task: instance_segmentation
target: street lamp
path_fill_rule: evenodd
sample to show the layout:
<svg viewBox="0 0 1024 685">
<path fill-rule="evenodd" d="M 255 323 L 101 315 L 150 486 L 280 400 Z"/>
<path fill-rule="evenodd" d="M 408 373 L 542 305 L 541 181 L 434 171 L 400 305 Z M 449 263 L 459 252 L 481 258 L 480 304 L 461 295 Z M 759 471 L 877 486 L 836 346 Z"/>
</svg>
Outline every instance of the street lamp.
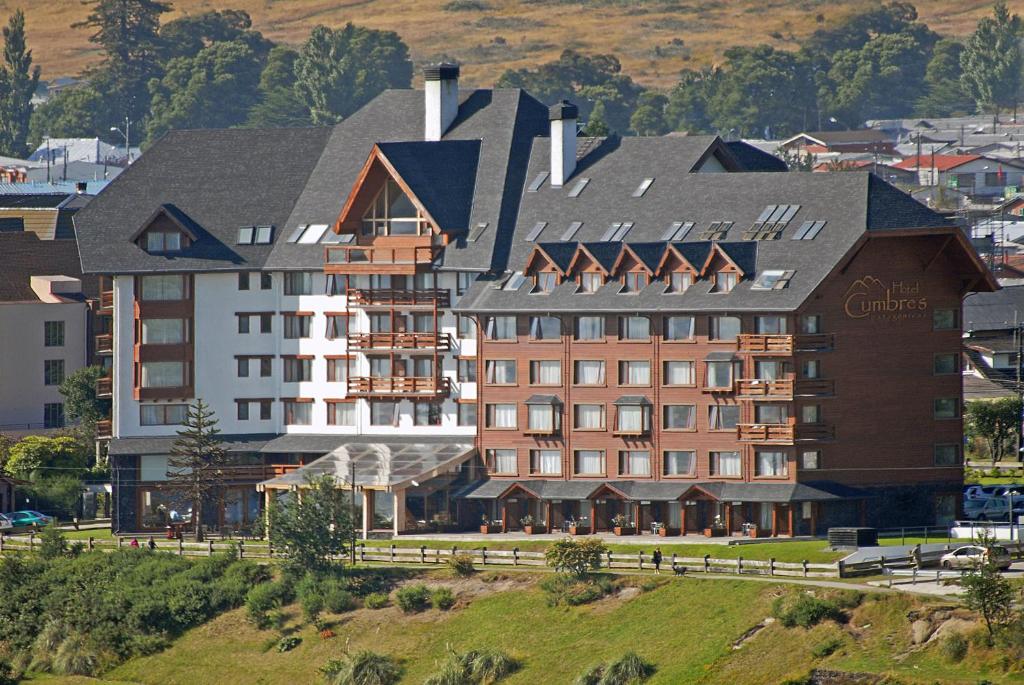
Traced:
<svg viewBox="0 0 1024 685">
<path fill-rule="evenodd" d="M 131 164 L 130 147 L 130 120 L 127 115 L 124 120 L 124 129 L 114 126 L 110 127 L 110 131 L 119 133 L 124 138 L 125 144 L 126 159 L 128 164 Z"/>
</svg>

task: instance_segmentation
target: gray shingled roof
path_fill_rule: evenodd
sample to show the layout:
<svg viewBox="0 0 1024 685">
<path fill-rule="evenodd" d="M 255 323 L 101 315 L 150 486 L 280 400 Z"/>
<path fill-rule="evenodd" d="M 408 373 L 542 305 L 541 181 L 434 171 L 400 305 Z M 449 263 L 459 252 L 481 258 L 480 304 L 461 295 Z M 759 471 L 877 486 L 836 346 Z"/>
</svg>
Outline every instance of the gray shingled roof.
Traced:
<svg viewBox="0 0 1024 685">
<path fill-rule="evenodd" d="M 479 162 L 481 144 L 479 140 L 453 140 L 449 141 L 418 141 L 394 143 L 380 143 L 379 148 L 401 178 L 421 202 L 442 231 L 455 233 L 468 231 Z"/>
<path fill-rule="evenodd" d="M 66 239 L 40 240 L 34 232 L 0 232 L 0 257 L 4 266 L 0 271 L 0 302 L 13 302 L 38 301 L 38 297 L 32 289 L 30 283 L 31 276 L 58 275 L 81 279 L 83 292 L 88 297 L 98 297 L 98 277 L 82 274 L 75 240 Z"/>
<path fill-rule="evenodd" d="M 963 306 L 963 330 L 968 331 L 975 331 L 1012 329 L 1017 323 L 1024 323 L 1024 284 L 1023 285 L 1006 286 L 995 292 L 973 294 L 965 298 Z"/>
<path fill-rule="evenodd" d="M 827 481 L 800 483 L 692 482 L 680 481 L 609 481 L 605 482 L 550 480 L 512 480 L 488 479 L 469 484 L 451 495 L 456 498 L 479 499 L 495 499 L 515 483 L 542 499 L 588 499 L 600 488 L 608 486 L 620 492 L 630 501 L 670 501 L 678 499 L 686 492 L 695 487 L 721 501 L 770 502 L 821 501 L 867 498 L 869 494 L 862 490 Z"/>
</svg>

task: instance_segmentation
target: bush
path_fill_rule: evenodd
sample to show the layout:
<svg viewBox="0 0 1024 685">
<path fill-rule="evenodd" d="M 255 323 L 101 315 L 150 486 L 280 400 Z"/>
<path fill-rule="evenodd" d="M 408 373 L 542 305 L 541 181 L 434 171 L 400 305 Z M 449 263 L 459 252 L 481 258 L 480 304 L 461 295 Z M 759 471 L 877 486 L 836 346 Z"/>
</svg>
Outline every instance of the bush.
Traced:
<svg viewBox="0 0 1024 685">
<path fill-rule="evenodd" d="M 329 685 L 393 685 L 399 682 L 402 674 L 402 669 L 396 660 L 392 657 L 366 650 L 362 650 L 354 655 L 348 655 L 344 658 L 328 661 L 320 670 Z"/>
<path fill-rule="evenodd" d="M 781 597 L 777 599 L 773 605 L 772 613 L 785 627 L 790 628 L 798 626 L 808 628 L 828 619 L 841 623 L 845 622 L 845 616 L 840 608 L 834 602 L 817 598 L 802 592 L 795 601 L 787 602 Z"/>
<path fill-rule="evenodd" d="M 451 12 L 468 11 L 484 11 L 488 9 L 488 5 L 480 0 L 451 0 L 441 7 L 445 11 Z"/>
<path fill-rule="evenodd" d="M 389 605 L 389 596 L 385 593 L 371 593 L 365 597 L 364 604 L 366 608 L 375 610 L 384 608 Z"/>
<path fill-rule="evenodd" d="M 396 579 L 407 575 L 407 571 L 399 569 L 349 569 L 342 581 L 342 587 L 356 597 L 364 597 L 369 594 L 377 592 L 389 592 L 396 584 Z"/>
<path fill-rule="evenodd" d="M 551 545 L 545 552 L 545 557 L 547 564 L 559 572 L 581 577 L 601 568 L 603 558 L 608 550 L 599 538 L 590 538 L 583 540 L 577 540 L 570 538 L 564 538 Z"/>
<path fill-rule="evenodd" d="M 462 553 L 454 555 L 447 560 L 447 565 L 454 575 L 461 577 L 468 577 L 474 574 L 476 570 L 474 565 L 473 558 L 470 554 Z"/>
<path fill-rule="evenodd" d="M 585 579 L 563 574 L 557 574 L 542 581 L 540 586 L 547 593 L 548 605 L 553 607 L 561 605 L 578 606 L 596 601 L 615 590 L 615 584 L 610 578 L 604 577 Z"/>
<path fill-rule="evenodd" d="M 307 593 L 301 597 L 300 601 L 304 619 L 309 623 L 313 623 L 317 621 L 321 613 L 324 609 L 324 598 L 319 593 Z"/>
<path fill-rule="evenodd" d="M 283 603 L 282 592 L 279 583 L 263 583 L 250 589 L 246 596 L 245 605 L 250 619 L 259 629 L 266 629 L 270 627 L 272 622 L 269 616 L 269 612 L 280 607 Z"/>
<path fill-rule="evenodd" d="M 960 663 L 966 656 L 969 648 L 968 641 L 961 633 L 952 633 L 940 643 L 940 651 L 943 657 L 948 661 L 952 663 Z"/>
<path fill-rule="evenodd" d="M 421 612 L 427 609 L 431 603 L 431 596 L 430 592 L 426 586 L 422 584 L 417 584 L 413 585 L 408 585 L 397 590 L 395 595 L 396 603 L 403 612 L 407 614 Z"/>
<path fill-rule="evenodd" d="M 456 602 L 456 598 L 454 594 L 449 588 L 443 587 L 435 588 L 431 593 L 431 601 L 434 608 L 445 611 L 453 607 Z"/>
<path fill-rule="evenodd" d="M 816 658 L 824 658 L 835 652 L 844 643 L 839 637 L 834 637 L 825 640 L 814 646 L 811 651 L 812 656 Z"/>
<path fill-rule="evenodd" d="M 617 660 L 606 665 L 602 664 L 590 668 L 574 681 L 574 685 L 632 685 L 644 682 L 652 676 L 656 669 L 653 664 L 646 661 L 630 650 Z"/>
<path fill-rule="evenodd" d="M 15 676 L 15 673 L 13 668 L 6 660 L 0 659 L 0 685 L 18 685 L 18 680 Z"/>
<path fill-rule="evenodd" d="M 328 582 L 323 589 L 323 602 L 326 609 L 331 613 L 337 614 L 347 612 L 355 608 L 356 604 L 355 600 L 352 594 L 343 588 L 342 583 L 334 582 Z"/>
<path fill-rule="evenodd" d="M 519 662 L 501 650 L 480 649 L 469 651 L 461 654 L 451 651 L 448 659 L 440 671 L 427 678 L 423 685 L 490 685 L 515 672 L 519 667 Z"/>
<path fill-rule="evenodd" d="M 45 559 L 53 559 L 63 556 L 68 553 L 68 548 L 66 539 L 59 529 L 55 520 L 51 525 L 45 526 L 40 533 L 40 546 L 39 551 L 41 556 Z"/>
<path fill-rule="evenodd" d="M 92 676 L 96 674 L 99 666 L 99 655 L 93 644 L 81 633 L 73 632 L 62 642 L 53 657 L 52 666 L 53 671 L 62 675 L 71 675 Z"/>
<path fill-rule="evenodd" d="M 288 652 L 296 648 L 302 642 L 302 638 L 294 635 L 290 635 L 281 638 L 277 644 L 277 651 L 280 653 Z"/>
</svg>

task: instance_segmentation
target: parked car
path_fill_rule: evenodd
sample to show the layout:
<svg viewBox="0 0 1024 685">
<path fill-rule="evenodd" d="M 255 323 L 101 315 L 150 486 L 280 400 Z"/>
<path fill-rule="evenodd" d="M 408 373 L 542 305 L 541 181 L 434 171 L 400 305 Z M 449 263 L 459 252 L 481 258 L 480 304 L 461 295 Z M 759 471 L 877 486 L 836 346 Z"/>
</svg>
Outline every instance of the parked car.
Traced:
<svg viewBox="0 0 1024 685">
<path fill-rule="evenodd" d="M 963 510 L 965 518 L 969 520 L 973 520 L 977 519 L 989 498 L 974 499 L 965 499 L 963 503 Z"/>
<path fill-rule="evenodd" d="M 0 513 L 0 531 L 5 530 L 12 528 L 14 524 L 4 515 Z"/>
<path fill-rule="evenodd" d="M 14 527 L 41 526 L 47 525 L 52 522 L 51 518 L 37 511 L 29 510 L 14 512 L 4 515 L 10 520 Z"/>
<path fill-rule="evenodd" d="M 963 546 L 940 557 L 940 565 L 945 569 L 957 569 L 974 568 L 983 564 L 986 560 L 990 560 L 998 569 L 1005 570 L 1009 568 L 1012 562 L 1011 555 L 1005 547 L 995 546 L 988 548 L 977 546 Z"/>
<path fill-rule="evenodd" d="M 969 501 L 983 501 L 997 494 L 996 490 L 1004 486 L 992 485 L 970 485 L 965 488 L 964 493 L 964 497 L 965 503 Z"/>
<path fill-rule="evenodd" d="M 985 521 L 1009 521 L 1010 513 L 1010 498 L 1006 497 L 992 497 L 987 500 L 983 506 L 977 513 L 975 519 Z M 1012 522 L 1017 522 L 1019 517 L 1024 515 L 1024 496 L 1019 498 L 1015 496 L 1012 500 L 1013 514 Z"/>
</svg>

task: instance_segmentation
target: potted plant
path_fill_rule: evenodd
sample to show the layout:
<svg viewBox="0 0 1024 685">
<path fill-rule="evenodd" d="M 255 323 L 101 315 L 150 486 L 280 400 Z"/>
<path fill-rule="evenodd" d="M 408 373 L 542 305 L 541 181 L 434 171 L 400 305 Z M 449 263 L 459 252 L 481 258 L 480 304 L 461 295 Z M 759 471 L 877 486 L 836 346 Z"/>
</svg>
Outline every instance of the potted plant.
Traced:
<svg viewBox="0 0 1024 685">
<path fill-rule="evenodd" d="M 720 537 L 726 535 L 726 528 L 721 516 L 720 515 L 716 515 L 713 520 L 711 527 L 704 529 L 704 535 L 707 537 Z"/>
<path fill-rule="evenodd" d="M 498 532 L 498 526 L 489 520 L 486 515 L 483 515 L 481 520 L 480 531 L 481 534 L 487 534 L 495 532 Z"/>
<path fill-rule="evenodd" d="M 635 534 L 635 529 L 627 517 L 623 514 L 617 514 L 612 519 L 613 531 L 616 536 L 631 535 Z"/>
<path fill-rule="evenodd" d="M 585 522 L 587 521 L 587 517 L 582 517 L 578 521 L 575 519 L 570 519 L 568 530 L 569 530 L 569 534 L 573 536 L 586 534 L 590 532 L 586 527 Z"/>
<path fill-rule="evenodd" d="M 544 532 L 544 524 L 536 524 L 534 517 L 528 514 L 521 518 L 520 523 L 525 534 L 529 535 L 538 534 Z"/>
<path fill-rule="evenodd" d="M 657 535 L 660 537 L 665 537 L 672 536 L 680 534 L 679 533 L 678 529 L 670 528 L 663 524 L 659 524 L 657 528 Z"/>
</svg>

